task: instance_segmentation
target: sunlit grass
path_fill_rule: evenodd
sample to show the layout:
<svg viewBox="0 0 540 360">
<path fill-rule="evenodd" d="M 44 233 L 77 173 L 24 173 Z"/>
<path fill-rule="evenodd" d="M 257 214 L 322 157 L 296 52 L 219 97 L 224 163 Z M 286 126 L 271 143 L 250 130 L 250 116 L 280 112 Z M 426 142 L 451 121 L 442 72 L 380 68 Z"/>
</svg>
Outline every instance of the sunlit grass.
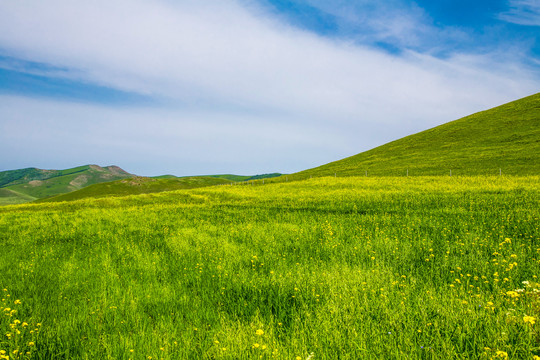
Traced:
<svg viewBox="0 0 540 360">
<path fill-rule="evenodd" d="M 2 207 L 0 213 L 0 288 L 6 289 L 0 316 L 0 347 L 10 359 L 38 358 L 191 359 L 344 359 L 505 358 L 527 359 L 540 354 L 539 299 L 540 182 L 538 177 L 509 178 L 504 177 L 348 178 L 324 178 L 284 184 L 226 186 L 129 197 Z M 40 332 L 21 334 L 20 341 L 5 335 L 17 319 Z M 17 309 L 10 317 L 4 308 Z"/>
</svg>

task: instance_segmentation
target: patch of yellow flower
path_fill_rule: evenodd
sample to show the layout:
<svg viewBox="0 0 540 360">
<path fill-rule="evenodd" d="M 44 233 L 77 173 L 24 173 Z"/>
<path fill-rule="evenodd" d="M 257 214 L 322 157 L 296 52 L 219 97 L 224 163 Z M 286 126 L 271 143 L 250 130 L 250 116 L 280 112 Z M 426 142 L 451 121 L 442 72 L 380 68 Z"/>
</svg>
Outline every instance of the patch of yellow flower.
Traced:
<svg viewBox="0 0 540 360">
<path fill-rule="evenodd" d="M 519 297 L 520 296 L 518 292 L 514 291 L 507 291 L 506 293 L 507 297 L 508 295 L 509 297 L 514 299 Z"/>
<path fill-rule="evenodd" d="M 532 316 L 527 316 L 526 314 L 523 318 L 523 321 L 526 323 L 530 324 L 531 326 L 535 324 L 536 318 Z"/>
<path fill-rule="evenodd" d="M 18 359 L 25 355 L 31 357 L 36 345 L 37 336 L 39 335 L 39 329 L 40 323 L 34 325 L 19 319 L 23 314 L 18 314 L 18 307 L 23 303 L 19 298 L 11 302 L 10 295 L 4 287 L 5 298 L 2 298 L 0 304 L 0 330 L 5 338 L 3 343 L 8 349 L 11 348 L 10 353 L 5 350 L 0 349 L 0 360 Z"/>
</svg>

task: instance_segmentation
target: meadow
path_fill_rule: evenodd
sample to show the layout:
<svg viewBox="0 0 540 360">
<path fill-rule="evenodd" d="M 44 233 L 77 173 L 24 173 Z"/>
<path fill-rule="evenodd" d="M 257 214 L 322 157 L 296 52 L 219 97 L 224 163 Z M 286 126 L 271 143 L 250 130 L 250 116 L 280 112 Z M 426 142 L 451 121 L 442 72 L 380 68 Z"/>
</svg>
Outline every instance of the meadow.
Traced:
<svg viewBox="0 0 540 360">
<path fill-rule="evenodd" d="M 449 177 L 327 177 L 294 182 L 213 187 L 122 197 L 0 207 L 0 359 L 493 359 L 533 359 L 540 354 L 540 176 L 521 177 Z"/>
</svg>

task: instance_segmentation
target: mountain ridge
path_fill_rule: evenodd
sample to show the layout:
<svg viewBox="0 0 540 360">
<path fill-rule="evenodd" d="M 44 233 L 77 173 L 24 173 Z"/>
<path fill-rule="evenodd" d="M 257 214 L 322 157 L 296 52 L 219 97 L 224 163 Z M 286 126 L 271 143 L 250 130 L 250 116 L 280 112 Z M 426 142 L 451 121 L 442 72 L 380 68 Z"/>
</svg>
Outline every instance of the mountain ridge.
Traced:
<svg viewBox="0 0 540 360">
<path fill-rule="evenodd" d="M 92 184 L 126 178 L 135 176 L 115 165 L 111 165 L 104 167 L 94 164 L 90 164 L 67 169 L 57 170 L 40 169 L 33 167 L 28 168 L 4 171 L 0 172 L 0 189 L 4 189 L 0 194 L 0 204 L 17 204 L 70 192 L 77 190 Z"/>
</svg>

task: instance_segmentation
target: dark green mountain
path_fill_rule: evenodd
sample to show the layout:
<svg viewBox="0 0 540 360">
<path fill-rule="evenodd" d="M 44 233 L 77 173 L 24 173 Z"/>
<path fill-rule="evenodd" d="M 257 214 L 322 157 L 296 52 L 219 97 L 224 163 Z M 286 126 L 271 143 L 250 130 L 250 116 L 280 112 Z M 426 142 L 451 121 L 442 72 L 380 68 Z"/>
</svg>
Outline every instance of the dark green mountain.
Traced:
<svg viewBox="0 0 540 360">
<path fill-rule="evenodd" d="M 45 170 L 34 168 L 30 168 L 0 172 L 0 205 L 21 203 L 66 193 L 80 189 L 86 186 L 98 183 L 133 177 L 134 175 L 130 174 L 116 166 L 101 167 L 97 165 L 87 165 L 63 170 Z"/>
</svg>

